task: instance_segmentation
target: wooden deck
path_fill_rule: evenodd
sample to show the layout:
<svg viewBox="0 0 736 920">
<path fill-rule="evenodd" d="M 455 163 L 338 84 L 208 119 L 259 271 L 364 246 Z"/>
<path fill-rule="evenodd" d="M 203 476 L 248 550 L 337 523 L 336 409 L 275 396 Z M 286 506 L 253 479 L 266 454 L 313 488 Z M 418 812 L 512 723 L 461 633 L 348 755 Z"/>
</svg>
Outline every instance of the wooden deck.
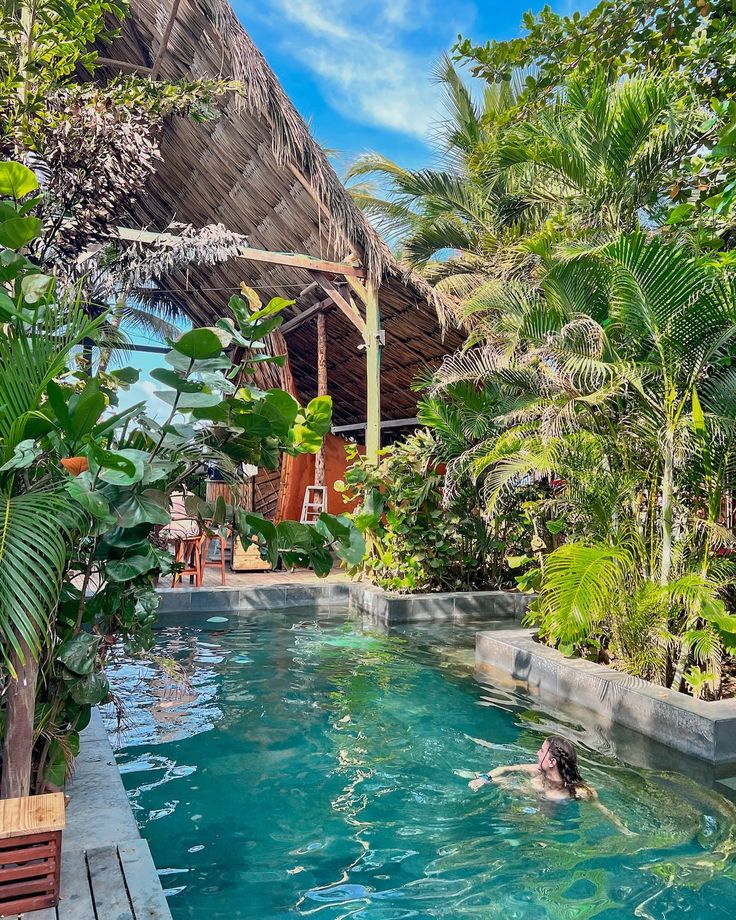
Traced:
<svg viewBox="0 0 736 920">
<path fill-rule="evenodd" d="M 24 914 L 22 920 L 171 920 L 171 914 L 159 882 L 147 842 L 140 838 L 126 841 L 115 846 L 107 846 L 65 854 L 62 862 L 61 897 L 58 907 Z"/>
</svg>

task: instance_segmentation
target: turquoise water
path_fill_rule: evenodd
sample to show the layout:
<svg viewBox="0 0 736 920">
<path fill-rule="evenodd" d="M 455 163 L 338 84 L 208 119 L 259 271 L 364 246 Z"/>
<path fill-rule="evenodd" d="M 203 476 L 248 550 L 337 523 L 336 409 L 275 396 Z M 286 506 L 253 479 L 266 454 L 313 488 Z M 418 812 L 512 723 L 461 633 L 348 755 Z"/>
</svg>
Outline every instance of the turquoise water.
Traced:
<svg viewBox="0 0 736 920">
<path fill-rule="evenodd" d="M 472 772 L 532 759 L 543 736 L 558 727 L 519 696 L 476 682 L 471 668 L 474 625 L 416 628 L 388 636 L 369 629 L 344 612 L 299 611 L 233 615 L 225 621 L 168 627 L 158 633 L 156 652 L 167 671 L 123 660 L 110 676 L 125 708 L 125 725 L 117 758 L 141 831 L 150 844 L 175 920 L 292 919 L 310 914 L 323 920 L 398 920 L 428 917 L 477 918 L 731 918 L 736 915 L 735 806 L 680 774 L 637 771 L 581 748 L 582 773 L 636 836 L 624 837 L 589 803 L 547 804 L 516 791 L 490 786 L 473 795 L 466 785 Z"/>
</svg>

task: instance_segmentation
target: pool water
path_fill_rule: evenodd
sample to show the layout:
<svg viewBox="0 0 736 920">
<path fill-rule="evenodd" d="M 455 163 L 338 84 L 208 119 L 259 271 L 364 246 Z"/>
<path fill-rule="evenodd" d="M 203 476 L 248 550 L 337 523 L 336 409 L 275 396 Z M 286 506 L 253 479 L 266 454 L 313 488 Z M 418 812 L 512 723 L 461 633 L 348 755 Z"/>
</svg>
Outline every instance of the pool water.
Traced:
<svg viewBox="0 0 736 920">
<path fill-rule="evenodd" d="M 142 833 L 149 842 L 175 920 L 287 919 L 310 914 L 325 920 L 398 920 L 429 917 L 476 918 L 732 918 L 736 913 L 736 810 L 731 803 L 680 774 L 638 771 L 582 748 L 581 772 L 635 836 L 624 836 L 589 803 L 550 804 L 516 790 L 487 786 L 474 795 L 466 784 L 474 772 L 533 759 L 543 737 L 556 728 L 569 735 L 575 726 L 557 725 L 518 695 L 477 682 L 471 669 L 475 623 L 417 628 L 382 635 L 345 611 L 300 610 L 240 614 L 163 628 L 157 635 L 157 666 L 121 660 L 110 675 L 125 712 L 118 762 Z"/>
</svg>

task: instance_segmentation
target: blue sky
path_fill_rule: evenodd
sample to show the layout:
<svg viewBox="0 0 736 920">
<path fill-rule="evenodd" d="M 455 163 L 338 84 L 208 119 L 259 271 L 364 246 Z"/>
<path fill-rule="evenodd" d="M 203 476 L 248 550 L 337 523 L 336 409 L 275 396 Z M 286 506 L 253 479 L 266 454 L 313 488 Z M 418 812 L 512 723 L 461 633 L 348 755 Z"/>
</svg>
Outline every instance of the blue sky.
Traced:
<svg viewBox="0 0 736 920">
<path fill-rule="evenodd" d="M 431 154 L 427 143 L 440 114 L 438 92 L 431 74 L 442 53 L 448 51 L 460 33 L 482 43 L 490 38 L 505 39 L 519 36 L 522 15 L 531 5 L 523 0 L 349 0 L 233 0 L 234 8 L 245 28 L 277 74 L 289 96 L 310 125 L 318 143 L 340 154 L 334 161 L 338 172 L 359 153 L 376 150 L 409 167 L 426 165 Z M 558 0 L 549 4 L 558 12 L 568 13 L 594 5 L 589 1 Z M 544 4 L 532 5 L 534 12 Z"/>
<path fill-rule="evenodd" d="M 492 38 L 505 39 L 519 35 L 522 15 L 531 6 L 524 0 L 368 0 L 233 0 L 234 8 L 245 28 L 276 73 L 289 96 L 310 125 L 315 138 L 324 147 L 336 152 L 333 161 L 339 175 L 359 153 L 379 151 L 407 167 L 419 167 L 432 162 L 431 132 L 441 116 L 440 95 L 432 74 L 441 55 L 449 50 L 460 33 L 480 43 Z M 151 369 L 164 363 L 162 356 L 132 354 L 129 363 L 144 371 L 140 381 L 120 397 L 122 406 L 146 398 L 151 412 L 166 414 L 166 406 L 152 394 L 157 387 L 148 375 Z M 592 0 L 557 0 L 550 4 L 556 11 L 567 13 L 592 7 Z"/>
</svg>

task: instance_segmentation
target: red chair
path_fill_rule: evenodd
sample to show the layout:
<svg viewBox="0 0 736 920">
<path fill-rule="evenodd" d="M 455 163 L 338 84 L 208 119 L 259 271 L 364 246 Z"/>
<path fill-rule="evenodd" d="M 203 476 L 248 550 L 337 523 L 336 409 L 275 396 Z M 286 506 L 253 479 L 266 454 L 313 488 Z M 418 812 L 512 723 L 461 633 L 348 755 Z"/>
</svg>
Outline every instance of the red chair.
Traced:
<svg viewBox="0 0 736 920">
<path fill-rule="evenodd" d="M 203 580 L 207 567 L 219 568 L 221 572 L 221 585 L 226 585 L 225 552 L 228 540 L 233 536 L 229 528 L 225 537 L 219 533 L 214 533 L 210 536 L 204 535 L 202 544 L 200 564 L 201 574 Z M 220 552 L 219 559 L 212 561 L 208 560 L 210 546 L 217 541 L 219 541 Z"/>
<path fill-rule="evenodd" d="M 182 537 L 174 539 L 175 551 L 175 559 L 177 563 L 184 563 L 184 570 L 174 573 L 172 579 L 172 589 L 181 583 L 184 576 L 188 576 L 192 586 L 192 578 L 196 587 L 201 587 L 203 580 L 203 572 L 201 564 L 201 550 L 206 535 L 201 534 L 194 536 Z"/>
</svg>

